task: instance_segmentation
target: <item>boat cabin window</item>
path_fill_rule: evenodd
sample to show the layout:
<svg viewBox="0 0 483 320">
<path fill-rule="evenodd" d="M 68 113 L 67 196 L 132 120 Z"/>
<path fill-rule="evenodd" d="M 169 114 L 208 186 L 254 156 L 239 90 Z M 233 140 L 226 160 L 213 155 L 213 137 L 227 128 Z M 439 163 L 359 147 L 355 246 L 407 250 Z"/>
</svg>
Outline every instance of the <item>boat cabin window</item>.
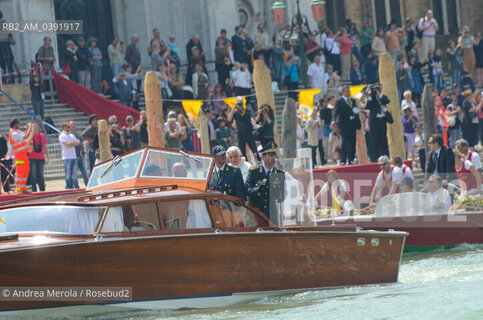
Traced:
<svg viewBox="0 0 483 320">
<path fill-rule="evenodd" d="M 268 224 L 254 212 L 248 208 L 244 206 L 238 205 L 230 201 L 224 200 L 212 199 L 208 200 L 211 213 L 212 213 L 215 226 L 215 228 L 221 227 L 232 228 L 240 228 L 244 227 L 248 228 L 250 227 L 265 226 Z"/>
<path fill-rule="evenodd" d="M 67 233 L 76 234 L 87 234 L 95 232 L 101 217 L 104 211 L 103 207 L 86 207 L 53 205 L 47 206 L 32 206 L 0 210 L 0 218 L 6 223 L 0 222 L 0 233 L 5 232 L 38 232 L 42 231 Z"/>
<path fill-rule="evenodd" d="M 157 209 L 157 206 L 155 202 L 145 203 L 126 205 L 109 208 L 101 230 L 102 233 L 115 232 L 139 231 L 154 230 L 160 230 L 160 222 Z"/>
<path fill-rule="evenodd" d="M 207 179 L 209 169 L 211 166 L 212 159 L 207 157 L 201 157 L 193 155 L 185 155 L 178 153 L 173 153 L 165 151 L 149 150 L 141 173 L 141 177 L 146 178 L 159 178 L 205 180 Z"/>
<path fill-rule="evenodd" d="M 185 200 L 183 201 L 170 201 L 160 202 L 160 212 L 165 229 L 170 230 L 182 230 L 189 229 L 212 228 L 212 223 L 204 200 Z"/>
<path fill-rule="evenodd" d="M 92 173 L 91 178 L 88 184 L 87 189 L 98 187 L 103 185 L 107 185 L 124 180 L 134 178 L 136 175 L 142 158 L 143 150 L 132 154 L 129 154 L 120 158 L 114 159 L 100 166 L 95 167 Z"/>
</svg>

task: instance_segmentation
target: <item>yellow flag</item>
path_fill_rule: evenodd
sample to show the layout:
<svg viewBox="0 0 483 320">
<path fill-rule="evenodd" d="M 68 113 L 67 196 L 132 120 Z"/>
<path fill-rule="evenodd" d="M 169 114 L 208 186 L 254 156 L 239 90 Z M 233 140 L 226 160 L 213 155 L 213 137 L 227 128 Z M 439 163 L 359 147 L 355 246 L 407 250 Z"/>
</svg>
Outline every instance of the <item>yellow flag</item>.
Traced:
<svg viewBox="0 0 483 320">
<path fill-rule="evenodd" d="M 182 105 L 191 123 L 193 123 L 199 132 L 200 128 L 200 124 L 198 120 L 199 118 L 199 114 L 201 107 L 204 103 L 200 100 L 182 100 Z"/>
<path fill-rule="evenodd" d="M 229 97 L 231 98 L 226 98 L 222 100 L 229 106 L 229 107 L 233 109 L 236 103 L 236 97 Z M 243 96 L 244 104 L 244 108 L 246 108 L 246 100 L 245 96 Z"/>
<path fill-rule="evenodd" d="M 311 111 L 313 109 L 314 99 L 315 95 L 319 93 L 320 93 L 321 89 L 301 89 L 299 93 L 299 105 L 303 105 L 307 106 Z"/>
<path fill-rule="evenodd" d="M 7 223 L 0 217 L 0 222 L 3 222 L 5 224 Z"/>
<path fill-rule="evenodd" d="M 350 94 L 351 98 L 356 98 L 356 95 L 364 90 L 367 85 L 358 85 L 356 86 L 351 86 L 350 89 Z"/>
<path fill-rule="evenodd" d="M 315 95 L 319 93 L 322 89 L 302 89 L 299 93 L 299 105 L 298 112 L 300 116 L 303 120 L 305 120 L 309 118 L 312 112 L 313 108 L 313 104 Z"/>
<path fill-rule="evenodd" d="M 184 109 L 187 114 L 191 114 L 193 117 L 198 118 L 201 107 L 203 104 L 204 103 L 200 100 L 182 100 L 182 105 Z"/>
</svg>

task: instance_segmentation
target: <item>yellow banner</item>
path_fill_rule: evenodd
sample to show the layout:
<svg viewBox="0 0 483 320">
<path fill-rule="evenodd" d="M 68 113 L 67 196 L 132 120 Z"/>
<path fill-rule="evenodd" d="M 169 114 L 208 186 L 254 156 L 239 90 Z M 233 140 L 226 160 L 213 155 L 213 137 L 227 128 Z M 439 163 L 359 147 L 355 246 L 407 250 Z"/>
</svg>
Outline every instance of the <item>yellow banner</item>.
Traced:
<svg viewBox="0 0 483 320">
<path fill-rule="evenodd" d="M 307 120 L 310 116 L 312 112 L 313 108 L 314 99 L 315 95 L 319 93 L 322 89 L 303 89 L 299 91 L 299 105 L 298 112 L 300 116 L 303 120 Z"/>
<path fill-rule="evenodd" d="M 204 103 L 200 100 L 182 100 L 182 105 L 191 123 L 197 128 L 197 129 L 199 133 L 200 128 L 199 117 L 199 113 L 203 104 Z"/>
<path fill-rule="evenodd" d="M 203 104 L 204 103 L 200 100 L 182 100 L 182 105 L 185 111 L 188 115 L 190 114 L 194 117 L 198 118 L 201 107 Z"/>
<path fill-rule="evenodd" d="M 3 222 L 5 224 L 7 223 L 0 217 L 0 222 Z"/>
<path fill-rule="evenodd" d="M 299 106 L 304 105 L 308 107 L 311 111 L 313 108 L 314 102 L 314 98 L 316 94 L 320 93 L 321 89 L 301 89 L 299 93 Z"/>
<path fill-rule="evenodd" d="M 229 97 L 231 98 L 226 98 L 222 100 L 229 106 L 229 107 L 233 109 L 236 103 L 236 97 Z M 246 108 L 246 98 L 247 97 L 243 96 L 244 104 L 244 108 Z"/>
<path fill-rule="evenodd" d="M 355 99 L 357 94 L 363 91 L 367 85 L 359 85 L 355 86 L 351 86 L 350 89 L 350 96 Z"/>
</svg>

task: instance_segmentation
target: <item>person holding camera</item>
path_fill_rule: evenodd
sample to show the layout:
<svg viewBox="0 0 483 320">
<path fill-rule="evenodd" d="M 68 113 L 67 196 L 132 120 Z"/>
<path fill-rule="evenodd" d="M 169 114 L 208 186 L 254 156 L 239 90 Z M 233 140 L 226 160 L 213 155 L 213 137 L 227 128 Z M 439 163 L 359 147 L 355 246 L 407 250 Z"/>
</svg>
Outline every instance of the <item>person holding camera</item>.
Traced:
<svg viewBox="0 0 483 320">
<path fill-rule="evenodd" d="M 261 141 L 261 145 L 264 146 L 269 143 L 274 141 L 274 112 L 271 106 L 267 104 L 263 104 L 257 111 L 256 122 L 262 127 L 261 131 L 262 131 Z"/>
<path fill-rule="evenodd" d="M 288 94 L 290 98 L 292 98 L 297 101 L 298 99 L 298 94 L 297 90 L 299 85 L 299 70 L 300 58 L 293 55 L 289 55 L 287 64 L 285 68 L 285 75 L 284 84 L 289 92 Z"/>
<path fill-rule="evenodd" d="M 37 184 L 40 191 L 45 191 L 45 187 L 44 168 L 45 162 L 49 162 L 49 157 L 47 145 L 47 141 L 44 133 L 40 132 L 40 128 L 38 123 L 33 123 L 33 136 L 32 140 L 30 144 L 29 160 L 30 164 L 30 181 L 32 188 L 32 192 L 37 192 Z"/>
<path fill-rule="evenodd" d="M 432 10 L 428 10 L 425 16 L 420 19 L 417 26 L 418 31 L 422 34 L 422 56 L 425 57 L 427 56 L 428 52 L 435 49 L 435 36 L 439 28 L 437 21 L 433 18 L 433 14 Z"/>
<path fill-rule="evenodd" d="M 248 159 L 246 151 L 246 144 L 250 149 L 258 160 L 259 158 L 253 134 L 253 127 L 251 121 L 251 111 L 244 106 L 244 98 L 239 95 L 236 99 L 236 103 L 234 107 L 231 111 L 228 117 L 228 122 L 236 121 L 237 135 L 238 145 L 244 157 Z"/>
<path fill-rule="evenodd" d="M 387 123 L 393 123 L 393 118 L 387 107 L 390 102 L 389 98 L 385 95 L 382 94 L 382 85 L 376 83 L 370 90 L 370 95 L 367 100 L 367 103 L 365 108 L 370 110 L 369 120 L 369 124 L 373 141 L 375 157 L 377 157 L 389 154 L 389 150 L 387 138 Z"/>
<path fill-rule="evenodd" d="M 133 102 L 135 99 L 136 91 L 133 89 L 132 82 L 127 80 L 127 76 L 125 71 L 124 73 L 124 71 L 120 73 L 113 79 L 113 83 L 117 90 L 119 98 L 121 104 L 131 107 L 133 106 Z"/>
</svg>

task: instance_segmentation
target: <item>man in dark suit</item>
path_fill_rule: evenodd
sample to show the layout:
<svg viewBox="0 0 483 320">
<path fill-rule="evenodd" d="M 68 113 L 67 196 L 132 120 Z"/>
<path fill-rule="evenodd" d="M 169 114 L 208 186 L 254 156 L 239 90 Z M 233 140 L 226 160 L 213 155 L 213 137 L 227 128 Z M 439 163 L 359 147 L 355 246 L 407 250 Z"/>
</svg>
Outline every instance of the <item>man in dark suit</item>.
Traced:
<svg viewBox="0 0 483 320">
<path fill-rule="evenodd" d="M 248 61 L 246 50 L 246 40 L 245 40 L 241 37 L 243 30 L 244 29 L 240 26 L 236 26 L 238 27 L 235 27 L 235 34 L 232 38 L 232 47 L 234 56 L 234 60 L 241 63 L 247 63 Z"/>
<path fill-rule="evenodd" d="M 246 183 L 247 192 L 249 199 L 249 203 L 263 212 L 270 220 L 274 225 L 279 225 L 279 214 L 277 204 L 283 202 L 285 199 L 285 171 L 275 167 L 276 157 L 278 145 L 272 142 L 264 146 L 261 151 L 262 157 L 262 165 L 252 167 L 249 171 Z"/>
<path fill-rule="evenodd" d="M 379 83 L 371 87 L 372 88 L 365 108 L 370 110 L 369 121 L 370 132 L 373 140 L 374 156 L 377 158 L 384 155 L 389 155 L 389 150 L 387 136 L 387 123 L 394 123 L 393 118 L 387 107 L 390 102 L 389 98 L 385 95 L 382 94 L 382 87 Z"/>
<path fill-rule="evenodd" d="M 355 157 L 356 135 L 356 130 L 360 129 L 361 125 L 359 115 L 359 110 L 355 100 L 350 97 L 350 86 L 345 86 L 342 91 L 343 95 L 335 104 L 335 111 L 334 118 L 342 138 L 341 155 L 342 164 L 351 164 Z"/>
<path fill-rule="evenodd" d="M 226 151 L 224 147 L 218 145 L 212 149 L 212 153 L 215 157 L 215 164 L 209 182 L 208 189 L 219 191 L 226 194 L 237 197 L 243 200 L 246 200 L 246 194 L 245 187 L 243 183 L 243 177 L 240 169 L 229 166 L 226 162 Z"/>
<path fill-rule="evenodd" d="M 452 180 L 456 179 L 454 154 L 452 149 L 444 146 L 444 143 L 442 137 L 438 135 L 434 135 L 429 138 L 429 146 L 431 150 L 428 155 L 428 159 L 426 164 L 425 179 L 426 181 L 431 175 L 435 174 L 441 177 L 443 185 L 447 185 Z"/>
</svg>

